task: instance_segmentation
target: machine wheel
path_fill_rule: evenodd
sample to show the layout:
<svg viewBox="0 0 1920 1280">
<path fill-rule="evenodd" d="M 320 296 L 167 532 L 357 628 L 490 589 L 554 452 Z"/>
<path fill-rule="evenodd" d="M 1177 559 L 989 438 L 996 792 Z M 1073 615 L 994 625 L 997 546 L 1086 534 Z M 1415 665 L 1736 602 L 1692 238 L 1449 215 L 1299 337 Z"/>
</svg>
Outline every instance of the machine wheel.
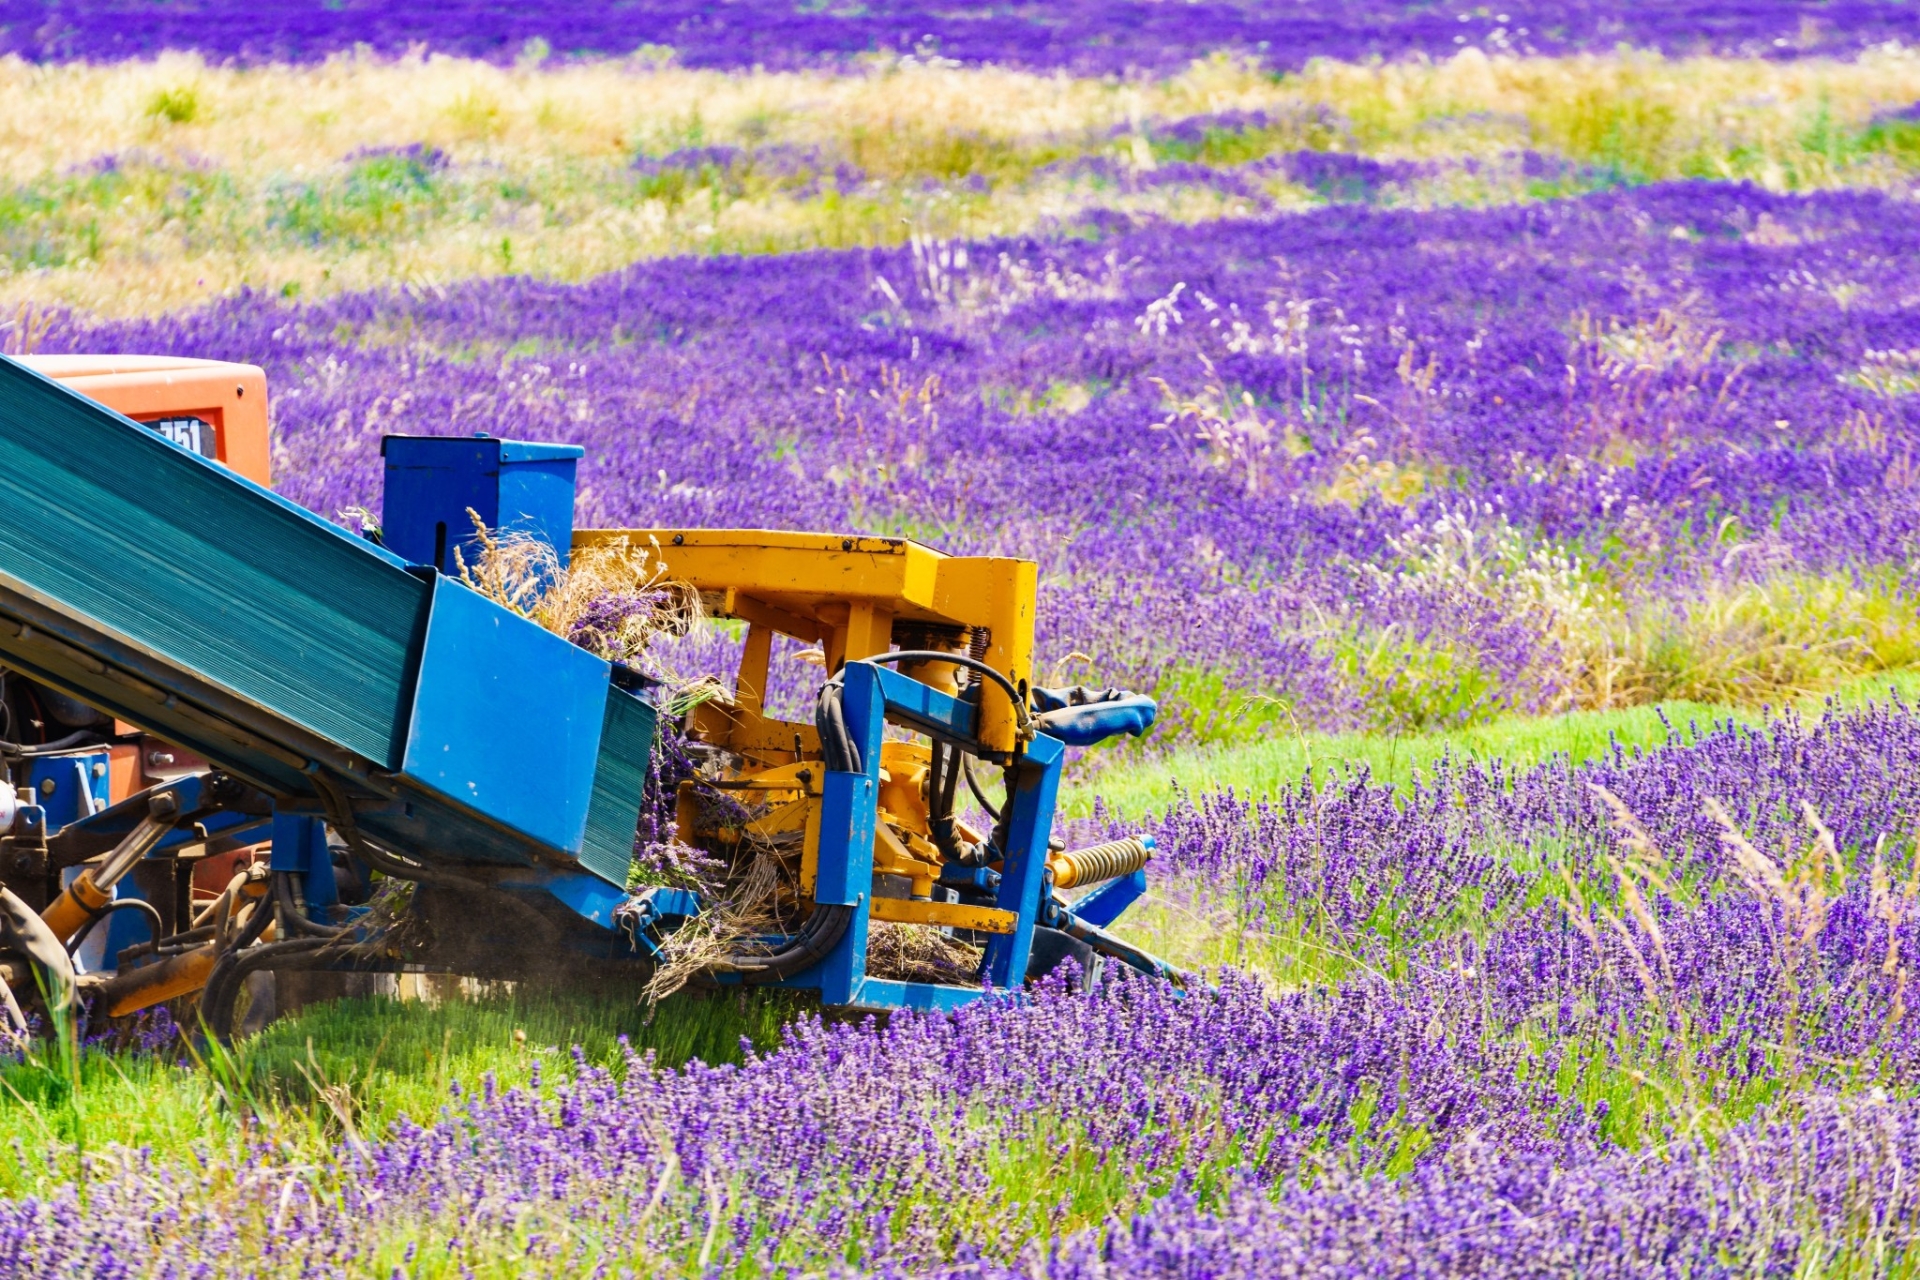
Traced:
<svg viewBox="0 0 1920 1280">
<path fill-rule="evenodd" d="M 1045 977 L 1070 959 L 1078 966 L 1077 990 L 1087 991 L 1094 987 L 1100 958 L 1088 943 L 1074 938 L 1063 931 L 1036 926 L 1027 971 L 1027 981 L 1032 982 Z"/>
</svg>

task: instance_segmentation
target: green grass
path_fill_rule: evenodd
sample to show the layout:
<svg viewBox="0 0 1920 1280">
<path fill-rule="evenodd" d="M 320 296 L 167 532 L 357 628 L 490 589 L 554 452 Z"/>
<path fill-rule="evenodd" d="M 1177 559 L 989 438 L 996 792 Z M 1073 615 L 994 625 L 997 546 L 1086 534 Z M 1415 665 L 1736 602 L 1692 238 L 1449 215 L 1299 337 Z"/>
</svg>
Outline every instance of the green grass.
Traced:
<svg viewBox="0 0 1920 1280">
<path fill-rule="evenodd" d="M 76 1153 L 116 1144 L 151 1150 L 158 1159 L 189 1159 L 200 1144 L 223 1145 L 262 1128 L 282 1141 L 329 1150 L 350 1129 L 361 1138 L 375 1138 L 401 1116 L 429 1123 L 448 1102 L 454 1082 L 471 1088 L 490 1073 L 502 1088 L 526 1085 L 541 1061 L 548 1080 L 567 1073 L 564 1048 L 577 1045 L 596 1065 L 618 1064 L 620 1036 L 664 1066 L 677 1067 L 696 1057 L 711 1063 L 740 1061 L 743 1039 L 762 1049 L 777 1045 L 784 1024 L 809 1008 L 800 998 L 779 994 L 678 995 L 650 1011 L 631 1000 L 587 993 L 513 993 L 429 1003 L 366 997 L 316 1005 L 277 1022 L 227 1055 L 177 1043 L 173 1050 L 154 1055 L 86 1050 L 71 1070 L 51 1057 L 0 1066 L 0 1195 L 17 1197 L 73 1178 Z"/>
<path fill-rule="evenodd" d="M 1655 746 L 1668 740 L 1668 722 L 1681 731 L 1727 721 L 1756 725 L 1768 718 L 1760 708 L 1673 700 L 1616 711 L 1579 712 L 1547 717 L 1514 717 L 1462 729 L 1408 735 L 1288 733 L 1274 731 L 1257 740 L 1225 746 L 1177 750 L 1162 756 L 1125 760 L 1069 784 L 1062 796 L 1061 811 L 1068 816 L 1088 816 L 1098 796 L 1109 812 L 1133 819 L 1165 810 L 1182 788 L 1192 794 L 1232 789 L 1242 796 L 1270 795 L 1298 784 L 1310 770 L 1324 776 L 1329 770 L 1367 769 L 1375 781 L 1403 788 L 1443 757 L 1501 762 L 1523 769 L 1562 754 L 1580 763 L 1606 754 L 1616 742 L 1626 748 Z M 1793 707 L 1803 714 L 1817 714 L 1831 701 L 1845 706 L 1885 700 L 1890 690 L 1908 702 L 1920 701 L 1920 669 L 1910 668 L 1863 677 L 1838 686 L 1830 695 L 1801 699 Z"/>
</svg>

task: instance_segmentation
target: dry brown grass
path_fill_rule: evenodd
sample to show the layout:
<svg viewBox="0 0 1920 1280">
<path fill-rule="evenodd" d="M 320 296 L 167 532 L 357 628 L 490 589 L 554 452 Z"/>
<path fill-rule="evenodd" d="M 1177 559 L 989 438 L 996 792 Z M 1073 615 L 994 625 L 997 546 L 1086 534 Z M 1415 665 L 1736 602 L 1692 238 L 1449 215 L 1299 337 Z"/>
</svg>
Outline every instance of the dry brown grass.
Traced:
<svg viewBox="0 0 1920 1280">
<path fill-rule="evenodd" d="M 1523 61 L 1464 53 L 1442 63 L 1368 67 L 1323 63 L 1285 78 L 1219 59 L 1150 85 L 989 70 L 878 65 L 866 74 L 720 73 L 616 61 L 536 70 L 441 58 L 388 62 L 344 57 L 312 68 L 215 68 L 185 54 L 112 66 L 0 64 L 0 184 L 29 194 L 6 218 L 29 243 L 1 255 L 0 303 L 68 304 L 119 315 L 179 306 L 243 286 L 310 293 L 514 272 L 576 280 L 649 255 L 897 242 L 911 232 L 970 237 L 1020 231 L 1098 204 L 1192 220 L 1244 211 L 1244 201 L 1188 186 L 1132 193 L 1038 168 L 1087 153 L 1145 168 L 1156 161 L 1140 130 L 1152 121 L 1227 111 L 1308 112 L 1324 106 L 1337 122 L 1317 144 L 1387 156 L 1468 157 L 1531 146 L 1644 179 L 1690 174 L 1747 178 L 1778 188 L 1910 182 L 1899 159 L 1846 144 L 1875 111 L 1920 99 L 1920 54 L 1878 51 L 1851 62 L 1770 63 L 1626 56 Z M 637 193 L 627 169 L 633 156 L 698 146 L 781 144 L 861 166 L 870 179 L 858 194 L 699 190 L 686 200 Z M 351 152 L 419 143 L 442 149 L 452 162 L 423 206 L 362 216 L 353 233 L 305 241 L 273 230 L 287 191 L 342 182 Z M 1523 198 L 1525 188 L 1440 178 L 1403 196 L 1414 203 Z M 112 154 L 139 171 L 110 201 L 85 182 L 85 163 Z M 1253 147 L 1285 150 L 1303 141 L 1283 128 Z M 960 180 L 977 173 L 995 179 L 991 192 L 968 191 Z M 1275 183 L 1283 203 L 1311 204 L 1310 194 Z"/>
<path fill-rule="evenodd" d="M 668 578 L 656 543 L 643 546 L 624 538 L 575 549 L 564 567 L 550 543 L 529 534 L 489 530 L 472 511 L 478 549 L 471 562 L 458 546 L 454 554 L 459 579 L 481 594 L 610 661 L 639 663 L 648 656 L 656 638 L 685 634 L 703 618 L 699 593 Z M 703 672 L 684 683 L 703 685 L 713 677 Z"/>
</svg>

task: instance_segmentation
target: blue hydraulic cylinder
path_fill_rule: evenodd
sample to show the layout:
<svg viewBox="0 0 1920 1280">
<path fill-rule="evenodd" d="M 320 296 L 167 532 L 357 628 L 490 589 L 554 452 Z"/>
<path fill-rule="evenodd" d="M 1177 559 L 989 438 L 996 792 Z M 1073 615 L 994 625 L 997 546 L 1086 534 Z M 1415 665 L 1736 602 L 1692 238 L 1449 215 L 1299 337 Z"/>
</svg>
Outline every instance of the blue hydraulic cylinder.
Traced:
<svg viewBox="0 0 1920 1280">
<path fill-rule="evenodd" d="M 458 575 L 455 551 L 469 568 L 476 563 L 475 515 L 492 531 L 529 534 L 551 545 L 562 568 L 568 564 L 572 535 L 577 463 L 585 451 L 579 446 L 501 440 L 484 435 L 469 437 L 388 436 L 382 441 L 385 481 L 381 530 L 384 547 L 408 561 Z"/>
</svg>

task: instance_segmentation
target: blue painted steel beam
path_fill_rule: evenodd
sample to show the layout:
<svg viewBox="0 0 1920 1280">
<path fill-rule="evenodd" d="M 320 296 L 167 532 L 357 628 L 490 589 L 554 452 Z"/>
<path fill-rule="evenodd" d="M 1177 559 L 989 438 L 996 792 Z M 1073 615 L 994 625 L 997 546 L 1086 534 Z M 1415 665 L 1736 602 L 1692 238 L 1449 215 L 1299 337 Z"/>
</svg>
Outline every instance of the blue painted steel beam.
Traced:
<svg viewBox="0 0 1920 1280">
<path fill-rule="evenodd" d="M 970 743 L 975 739 L 977 714 L 973 706 L 889 668 L 869 663 L 850 663 L 845 670 L 850 673 L 857 668 L 875 673 L 890 719 L 910 729 L 962 743 Z"/>
<path fill-rule="evenodd" d="M 207 774 L 185 776 L 141 791 L 116 804 L 69 823 L 54 823 L 49 830 L 63 834 L 79 830 L 98 840 L 103 850 L 123 837 L 148 816 L 151 796 L 162 793 L 172 794 L 177 803 L 177 826 L 154 847 L 148 858 L 170 857 L 183 844 L 196 842 L 203 838 L 186 823 L 198 824 L 210 837 L 259 820 L 255 816 L 210 807 L 204 788 Z M 97 794 L 105 797 L 104 785 Z"/>
<path fill-rule="evenodd" d="M 949 1011 L 977 1001 L 990 994 L 983 986 L 964 987 L 952 985 L 901 981 L 869 977 L 864 980 L 850 1004 L 856 1007 L 879 1010 L 908 1009 Z"/>
<path fill-rule="evenodd" d="M 274 872 L 289 872 L 301 877 L 307 914 L 318 923 L 332 923 L 331 910 L 339 901 L 338 889 L 324 824 L 319 818 L 277 809 L 272 819 L 269 869 Z"/>
<path fill-rule="evenodd" d="M 610 931 L 616 928 L 614 912 L 629 900 L 629 893 L 594 875 L 565 870 L 528 868 L 507 871 L 492 881 L 496 888 L 523 893 L 543 893 L 561 902 L 585 922 Z"/>
<path fill-rule="evenodd" d="M 1006 802 L 1011 806 L 997 904 L 1000 908 L 1017 914 L 1014 932 L 992 936 L 986 946 L 987 977 L 996 987 L 1014 987 L 1024 983 L 1046 870 L 1048 847 L 1064 752 L 1062 743 L 1043 734 L 1036 736 L 1013 767 L 1013 789 Z"/>
<path fill-rule="evenodd" d="M 786 984 L 816 986 L 826 1004 L 851 1004 L 865 979 L 881 749 L 884 739 L 886 700 L 881 679 L 888 673 L 869 664 L 853 663 L 842 668 L 842 712 L 861 767 L 858 773 L 828 771 L 823 780 L 823 806 L 818 848 L 816 901 L 851 905 L 854 916 L 834 949 L 819 963 Z M 834 796 L 835 809 L 827 809 L 828 795 Z"/>
<path fill-rule="evenodd" d="M 1106 882 L 1071 904 L 1072 915 L 1102 929 L 1110 925 L 1146 892 L 1147 884 L 1145 870 L 1136 870 L 1128 875 Z"/>
</svg>

